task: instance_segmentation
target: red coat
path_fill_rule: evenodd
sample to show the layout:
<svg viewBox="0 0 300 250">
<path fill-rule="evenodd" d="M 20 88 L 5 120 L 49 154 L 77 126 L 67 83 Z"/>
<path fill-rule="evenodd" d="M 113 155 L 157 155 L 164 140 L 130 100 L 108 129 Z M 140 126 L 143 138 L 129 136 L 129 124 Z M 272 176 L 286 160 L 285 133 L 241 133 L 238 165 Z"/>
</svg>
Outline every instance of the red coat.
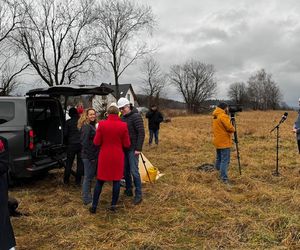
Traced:
<svg viewBox="0 0 300 250">
<path fill-rule="evenodd" d="M 116 115 L 110 114 L 106 120 L 99 122 L 98 126 L 94 140 L 94 145 L 100 145 L 100 152 L 98 158 L 98 162 L 97 179 L 105 181 L 121 180 L 123 176 L 124 170 L 124 153 L 123 148 L 127 148 L 130 147 L 130 140 L 127 125 L 128 124 L 124 122 Z"/>
</svg>

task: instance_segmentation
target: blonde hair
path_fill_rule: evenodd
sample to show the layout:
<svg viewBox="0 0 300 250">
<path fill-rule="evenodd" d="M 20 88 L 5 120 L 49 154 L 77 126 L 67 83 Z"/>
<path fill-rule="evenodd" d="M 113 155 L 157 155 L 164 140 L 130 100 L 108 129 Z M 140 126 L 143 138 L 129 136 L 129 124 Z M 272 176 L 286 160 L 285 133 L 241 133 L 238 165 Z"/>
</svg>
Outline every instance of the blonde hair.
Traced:
<svg viewBox="0 0 300 250">
<path fill-rule="evenodd" d="M 77 126 L 80 130 L 81 129 L 83 125 L 88 124 L 89 124 L 90 121 L 88 119 L 88 112 L 91 110 L 95 112 L 96 113 L 95 109 L 93 108 L 89 108 L 85 110 L 84 111 L 81 115 L 78 121 Z M 97 117 L 95 121 L 96 121 L 97 124 Z"/>
<path fill-rule="evenodd" d="M 107 110 L 107 114 L 119 114 L 119 108 L 118 108 L 114 106 L 110 106 Z"/>
</svg>

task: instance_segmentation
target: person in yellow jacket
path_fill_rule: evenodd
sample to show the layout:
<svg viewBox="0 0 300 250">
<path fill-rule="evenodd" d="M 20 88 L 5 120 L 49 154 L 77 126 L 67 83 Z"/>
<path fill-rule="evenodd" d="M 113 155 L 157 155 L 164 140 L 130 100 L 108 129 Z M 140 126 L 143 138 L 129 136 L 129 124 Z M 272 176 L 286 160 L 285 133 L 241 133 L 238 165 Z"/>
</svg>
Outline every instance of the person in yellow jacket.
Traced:
<svg viewBox="0 0 300 250">
<path fill-rule="evenodd" d="M 212 123 L 213 131 L 213 143 L 216 149 L 216 158 L 215 167 L 220 173 L 220 178 L 224 183 L 228 183 L 228 177 L 227 172 L 230 160 L 230 149 L 232 145 L 232 135 L 235 131 L 234 127 L 231 123 L 229 115 L 229 108 L 226 103 L 222 102 L 216 108 L 213 112 L 213 125 Z"/>
</svg>

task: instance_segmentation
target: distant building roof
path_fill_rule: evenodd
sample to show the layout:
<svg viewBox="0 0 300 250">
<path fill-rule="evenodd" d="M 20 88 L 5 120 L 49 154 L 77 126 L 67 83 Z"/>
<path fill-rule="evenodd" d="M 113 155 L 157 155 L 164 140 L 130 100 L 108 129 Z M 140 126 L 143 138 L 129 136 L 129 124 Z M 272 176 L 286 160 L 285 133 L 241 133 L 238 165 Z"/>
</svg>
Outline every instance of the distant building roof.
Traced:
<svg viewBox="0 0 300 250">
<path fill-rule="evenodd" d="M 137 98 L 135 92 L 134 92 L 131 84 L 119 84 L 119 87 L 120 97 L 124 97 L 127 98 L 126 93 L 127 93 L 130 88 L 134 96 L 134 99 L 137 100 Z M 108 87 L 112 89 L 114 91 L 111 93 L 115 98 L 116 96 L 116 86 L 114 85 L 109 84 L 105 83 L 103 83 L 103 85 Z"/>
</svg>

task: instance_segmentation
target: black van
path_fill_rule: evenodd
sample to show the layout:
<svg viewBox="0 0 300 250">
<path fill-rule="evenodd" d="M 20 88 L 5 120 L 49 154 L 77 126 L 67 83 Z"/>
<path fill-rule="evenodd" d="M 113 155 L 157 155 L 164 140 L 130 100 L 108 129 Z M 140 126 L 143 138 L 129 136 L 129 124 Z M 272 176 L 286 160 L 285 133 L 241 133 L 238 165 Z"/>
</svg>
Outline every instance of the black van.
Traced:
<svg viewBox="0 0 300 250">
<path fill-rule="evenodd" d="M 68 96 L 75 96 L 88 94 L 107 95 L 113 91 L 105 86 L 69 86 L 56 86 L 43 89 L 37 89 L 29 91 L 26 97 L 0 97 L 0 135 L 4 137 L 8 140 L 10 157 L 10 163 L 9 174 L 11 178 L 17 178 L 30 177 L 37 173 L 55 168 L 64 166 L 66 158 L 65 149 L 63 142 L 63 129 L 65 121 L 65 114 L 62 106 L 57 96 L 65 96 L 65 104 Z"/>
</svg>

